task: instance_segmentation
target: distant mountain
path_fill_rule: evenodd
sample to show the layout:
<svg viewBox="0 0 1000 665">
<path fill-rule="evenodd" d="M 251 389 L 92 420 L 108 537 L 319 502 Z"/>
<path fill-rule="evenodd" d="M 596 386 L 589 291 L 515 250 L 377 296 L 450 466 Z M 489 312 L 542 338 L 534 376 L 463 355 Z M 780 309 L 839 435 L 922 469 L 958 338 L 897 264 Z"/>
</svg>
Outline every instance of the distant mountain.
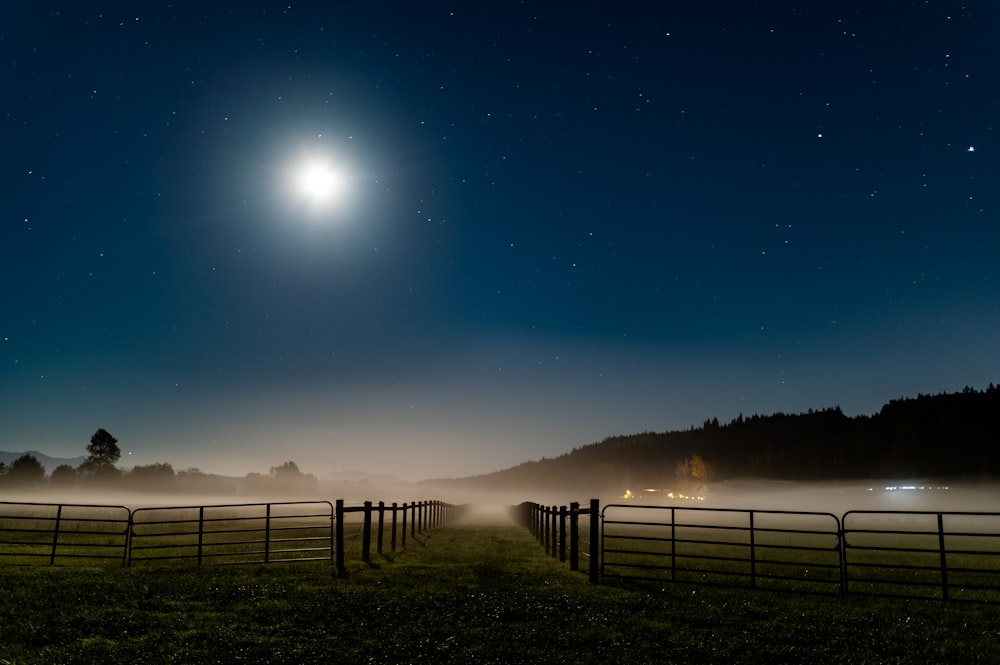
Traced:
<svg viewBox="0 0 1000 665">
<path fill-rule="evenodd" d="M 680 479 L 694 480 L 695 459 L 709 481 L 749 476 L 789 480 L 857 479 L 965 476 L 1000 477 L 1000 389 L 991 384 L 984 392 L 967 388 L 959 393 L 927 395 L 889 401 L 877 414 L 848 417 L 837 407 L 804 413 L 743 416 L 721 425 L 716 418 L 690 430 L 613 436 L 551 459 L 527 462 L 508 469 L 469 478 L 437 480 L 433 483 L 456 487 L 501 490 L 524 486 L 557 490 L 622 491 L 628 488 L 674 488 Z"/>
<path fill-rule="evenodd" d="M 50 474 L 58 465 L 67 464 L 75 468 L 79 466 L 87 457 L 81 456 L 70 458 L 54 458 L 37 451 L 32 451 L 22 452 L 12 452 L 0 451 L 0 461 L 8 466 L 15 460 L 26 454 L 34 456 L 41 464 L 44 468 L 46 473 Z"/>
</svg>

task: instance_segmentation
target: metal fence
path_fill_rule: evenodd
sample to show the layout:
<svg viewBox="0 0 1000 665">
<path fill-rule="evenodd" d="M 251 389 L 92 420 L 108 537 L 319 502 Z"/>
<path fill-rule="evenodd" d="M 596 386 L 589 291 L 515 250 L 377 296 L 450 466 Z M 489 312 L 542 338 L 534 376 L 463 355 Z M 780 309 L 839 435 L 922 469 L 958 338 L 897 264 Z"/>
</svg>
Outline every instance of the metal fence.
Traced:
<svg viewBox="0 0 1000 665">
<path fill-rule="evenodd" d="M 839 519 L 831 513 L 793 511 L 721 509 L 713 508 L 609 504 L 602 509 L 602 576 L 660 581 L 682 581 L 708 584 L 815 593 L 839 594 L 843 585 Z"/>
<path fill-rule="evenodd" d="M 47 563 L 51 565 L 70 559 L 108 560 L 123 564 L 127 558 L 130 510 L 123 506 L 0 502 L 0 561 L 19 563 Z"/>
<path fill-rule="evenodd" d="M 101 560 L 123 566 L 158 563 L 217 564 L 250 564 L 315 561 L 335 561 L 338 573 L 346 575 L 346 553 L 349 547 L 358 553 L 362 561 L 370 564 L 372 549 L 381 554 L 386 540 L 394 552 L 398 543 L 405 549 L 408 529 L 410 538 L 461 516 L 463 507 L 436 500 L 387 505 L 383 502 L 347 506 L 342 499 L 335 501 L 282 502 L 141 508 L 133 510 L 123 506 L 0 502 L 0 562 L 20 564 L 65 563 L 70 559 Z"/>
<path fill-rule="evenodd" d="M 727 509 L 663 505 L 609 504 L 600 509 L 597 500 L 591 500 L 589 510 L 578 510 L 579 504 L 549 506 L 528 502 L 512 507 L 511 518 L 529 529 L 552 556 L 564 560 L 564 551 L 583 552 L 582 537 L 572 528 L 566 531 L 566 520 L 575 525 L 578 515 L 589 514 L 590 578 L 690 583 L 832 595 L 873 595 L 989 603 L 1000 603 L 1000 512 L 850 511 L 840 516 L 821 512 Z"/>
<path fill-rule="evenodd" d="M 1000 603 L 1000 513 L 987 512 L 869 511 L 848 511 L 843 518 L 843 536 L 845 579 L 845 591 L 852 594 L 928 598 Z"/>
<path fill-rule="evenodd" d="M 132 512 L 128 564 L 167 560 L 194 560 L 199 566 L 205 563 L 234 564 L 331 560 L 334 552 L 333 505 L 327 501 L 312 502 L 283 502 L 260 504 L 239 504 L 137 509 Z"/>
</svg>

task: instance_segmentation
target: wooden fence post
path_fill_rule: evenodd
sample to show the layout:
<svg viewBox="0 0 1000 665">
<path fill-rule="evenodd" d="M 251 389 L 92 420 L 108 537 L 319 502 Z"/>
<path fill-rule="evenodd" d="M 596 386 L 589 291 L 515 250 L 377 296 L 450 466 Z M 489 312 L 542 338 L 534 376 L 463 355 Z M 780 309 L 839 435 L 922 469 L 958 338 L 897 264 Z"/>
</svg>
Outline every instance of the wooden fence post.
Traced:
<svg viewBox="0 0 1000 665">
<path fill-rule="evenodd" d="M 570 567 L 571 571 L 579 571 L 579 502 L 571 502 L 570 507 Z"/>
<path fill-rule="evenodd" d="M 346 576 L 346 572 L 344 560 L 344 499 L 337 499 L 335 508 L 336 538 L 336 566 L 338 575 L 342 577 Z"/>
<path fill-rule="evenodd" d="M 380 556 L 383 552 L 383 543 L 384 521 L 384 511 L 385 507 L 384 502 L 380 500 L 378 504 L 377 548 L 376 551 Z"/>
<path fill-rule="evenodd" d="M 401 535 L 401 545 L 402 549 L 406 549 L 407 527 L 407 506 L 406 502 L 403 502 L 401 510 L 402 514 Z"/>
<path fill-rule="evenodd" d="M 559 540 L 559 558 L 560 562 L 566 562 L 566 547 L 567 525 L 567 507 L 564 505 L 559 507 L 559 527 L 560 531 Z"/>
<path fill-rule="evenodd" d="M 366 563 L 370 563 L 370 548 L 371 538 L 372 516 L 372 501 L 364 501 L 364 516 L 362 538 L 362 561 Z"/>
<path fill-rule="evenodd" d="M 397 502 L 393 502 L 391 508 L 392 512 L 391 527 L 391 551 L 396 552 L 397 534 Z"/>
<path fill-rule="evenodd" d="M 558 507 L 554 505 L 550 507 L 551 513 L 551 521 L 550 525 L 551 531 L 551 556 L 554 558 L 558 556 L 557 548 L 558 544 L 558 522 L 557 518 L 558 514 Z"/>
<path fill-rule="evenodd" d="M 543 540 L 545 553 L 550 555 L 550 514 L 548 506 L 541 507 L 543 518 Z"/>
</svg>

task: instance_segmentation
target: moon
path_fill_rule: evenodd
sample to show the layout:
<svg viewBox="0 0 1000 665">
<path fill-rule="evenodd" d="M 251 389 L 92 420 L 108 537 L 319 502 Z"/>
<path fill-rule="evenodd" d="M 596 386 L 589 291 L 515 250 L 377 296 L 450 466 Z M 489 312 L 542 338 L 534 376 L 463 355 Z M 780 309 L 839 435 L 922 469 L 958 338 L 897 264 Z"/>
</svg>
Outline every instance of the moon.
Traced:
<svg viewBox="0 0 1000 665">
<path fill-rule="evenodd" d="M 336 202 L 342 199 L 346 192 L 348 181 L 347 175 L 341 170 L 324 161 L 313 159 L 304 162 L 298 167 L 294 175 L 294 186 L 296 194 L 306 203 L 311 206 L 325 206 Z"/>
</svg>

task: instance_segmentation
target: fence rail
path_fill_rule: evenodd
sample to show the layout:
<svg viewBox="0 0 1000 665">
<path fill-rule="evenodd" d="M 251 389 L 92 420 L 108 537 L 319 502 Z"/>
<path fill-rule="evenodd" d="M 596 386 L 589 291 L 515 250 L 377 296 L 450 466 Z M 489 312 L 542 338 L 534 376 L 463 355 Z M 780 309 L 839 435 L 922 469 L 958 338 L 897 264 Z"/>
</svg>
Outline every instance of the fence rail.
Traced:
<svg viewBox="0 0 1000 665">
<path fill-rule="evenodd" d="M 602 574 L 609 577 L 679 581 L 803 592 L 839 594 L 843 585 L 840 543 L 840 521 L 834 514 L 802 511 L 751 510 L 609 504 L 602 509 Z"/>
<path fill-rule="evenodd" d="M 563 507 L 527 502 L 511 508 L 511 517 L 533 533 L 548 553 L 564 561 L 564 551 L 578 552 L 582 538 L 572 527 L 567 534 L 566 519 L 576 526 L 578 515 L 589 514 L 590 578 L 669 581 L 834 595 L 874 595 L 990 603 L 1000 603 L 1000 512 L 850 511 L 841 516 L 819 512 L 729 509 L 608 503 L 600 510 L 597 500 L 591 500 L 589 510 L 579 510 L 577 502 Z"/>
<path fill-rule="evenodd" d="M 236 504 L 159 508 L 140 508 L 132 512 L 128 565 L 167 560 L 195 560 L 199 566 L 206 563 L 235 564 L 330 560 L 333 552 L 333 505 L 326 501 L 316 502 L 286 502 L 259 504 Z"/>
<path fill-rule="evenodd" d="M 978 512 L 882 511 L 849 511 L 843 517 L 843 542 L 845 557 L 845 582 L 851 594 L 932 598 L 1000 603 L 1000 513 Z"/>
<path fill-rule="evenodd" d="M 128 553 L 129 509 L 123 506 L 0 502 L 0 561 L 14 561 L 24 563 L 36 563 L 44 558 L 51 566 L 64 559 L 104 559 L 124 563 Z"/>
<path fill-rule="evenodd" d="M 408 527 L 410 538 L 460 517 L 464 507 L 435 500 L 387 505 L 383 502 L 347 506 L 342 499 L 333 504 L 328 501 L 282 502 L 141 508 L 133 510 L 123 506 L 0 502 L 0 562 L 24 564 L 61 563 L 68 559 L 105 560 L 124 566 L 172 562 L 201 564 L 249 564 L 335 560 L 338 574 L 346 575 L 347 523 L 360 527 L 360 560 L 370 564 L 374 530 L 376 553 L 382 554 L 387 530 L 390 549 L 406 548 Z"/>
</svg>

